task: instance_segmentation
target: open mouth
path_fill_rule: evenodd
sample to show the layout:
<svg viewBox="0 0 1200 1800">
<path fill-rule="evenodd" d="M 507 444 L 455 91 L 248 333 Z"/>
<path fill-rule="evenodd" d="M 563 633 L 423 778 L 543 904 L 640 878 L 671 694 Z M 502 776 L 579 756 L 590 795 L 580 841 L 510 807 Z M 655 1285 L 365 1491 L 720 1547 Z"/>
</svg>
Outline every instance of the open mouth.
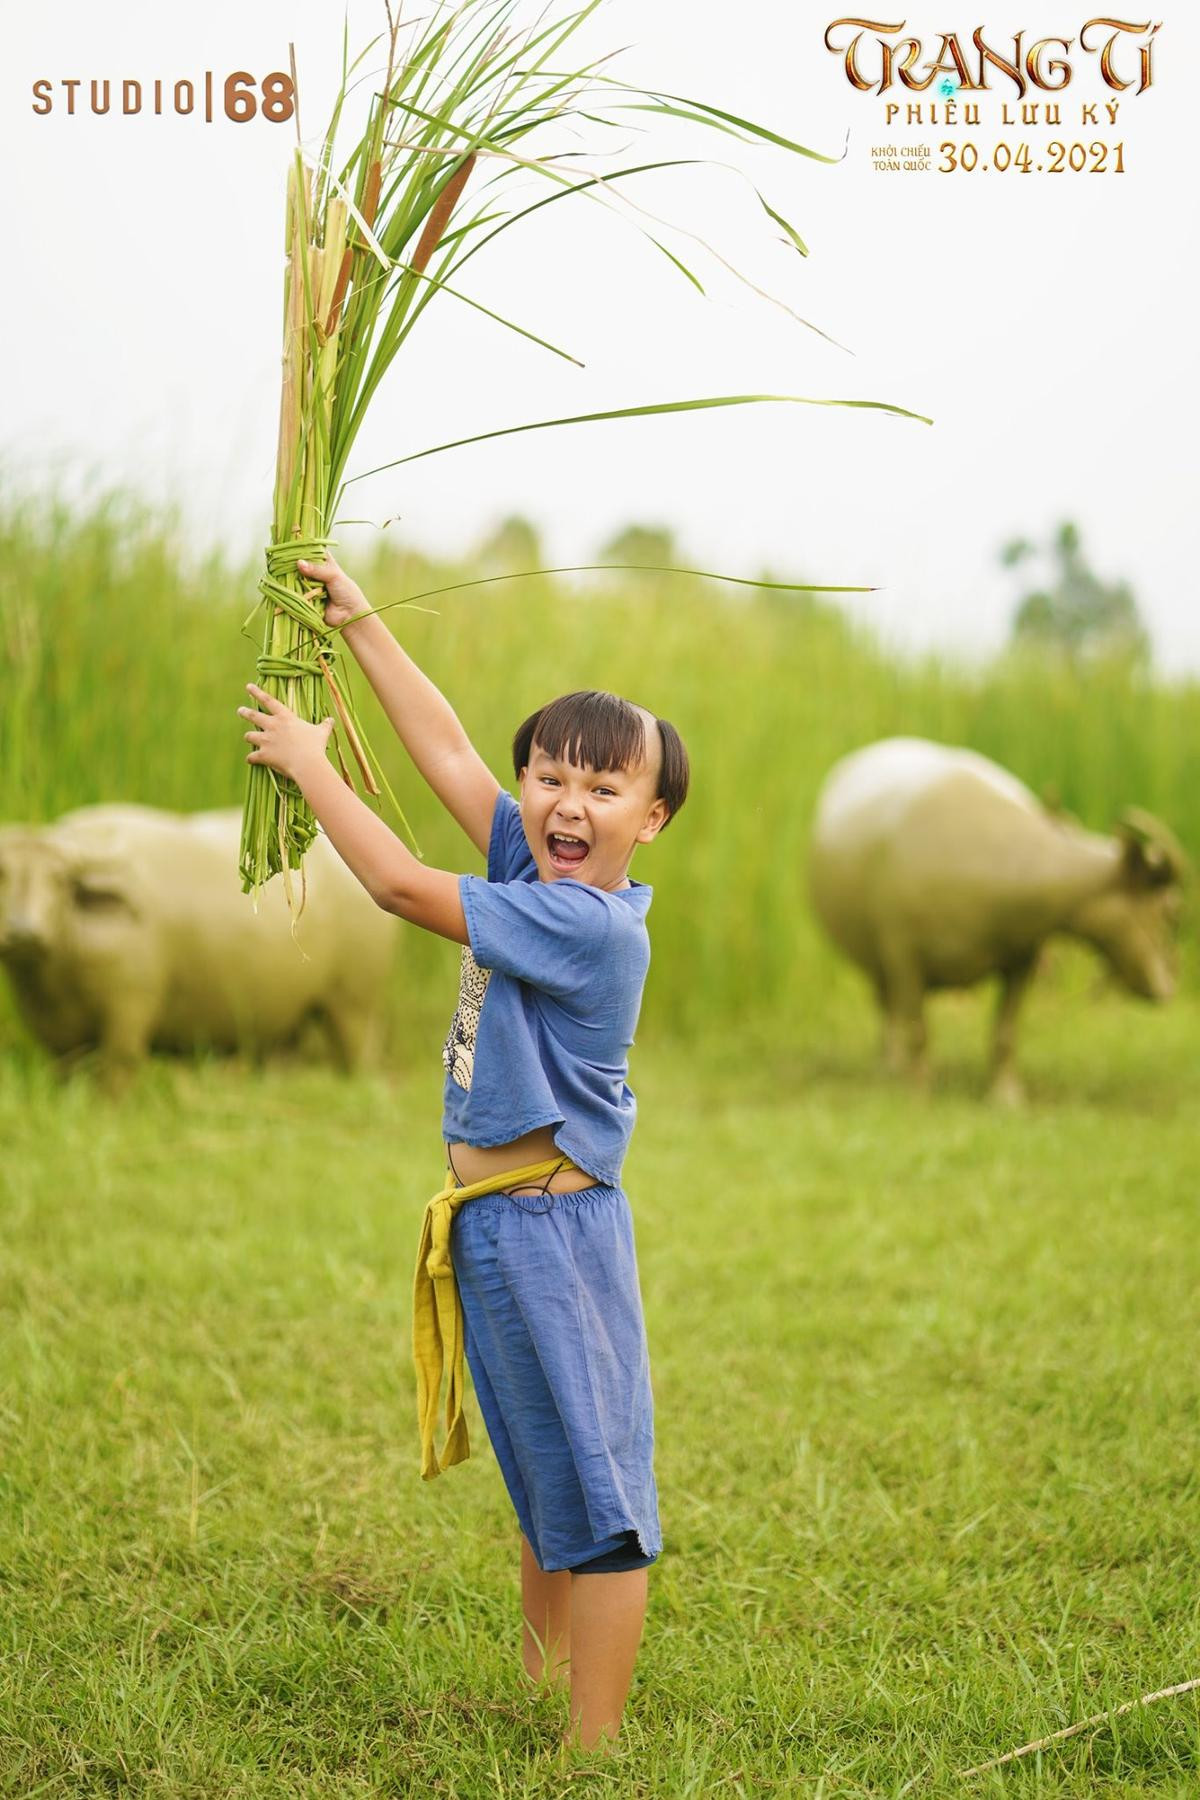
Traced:
<svg viewBox="0 0 1200 1800">
<path fill-rule="evenodd" d="M 560 872 L 570 872 L 576 870 L 587 857 L 589 847 L 584 841 L 569 834 L 561 834 L 551 832 L 547 840 L 550 860 L 553 867 Z"/>
</svg>

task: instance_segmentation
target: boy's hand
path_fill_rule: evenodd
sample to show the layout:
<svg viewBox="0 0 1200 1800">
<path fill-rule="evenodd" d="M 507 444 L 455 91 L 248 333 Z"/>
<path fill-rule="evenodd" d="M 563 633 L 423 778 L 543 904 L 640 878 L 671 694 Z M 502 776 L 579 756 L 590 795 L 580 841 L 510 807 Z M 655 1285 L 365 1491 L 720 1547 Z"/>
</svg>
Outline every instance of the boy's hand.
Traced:
<svg viewBox="0 0 1200 1800">
<path fill-rule="evenodd" d="M 297 771 L 315 758 L 325 760 L 326 747 L 334 724 L 332 714 L 317 725 L 304 721 L 282 702 L 250 682 L 247 688 L 262 710 L 256 711 L 247 706 L 240 706 L 236 711 L 255 728 L 244 733 L 245 739 L 256 745 L 246 758 L 247 762 L 265 764 L 294 779 L 298 779 Z"/>
<path fill-rule="evenodd" d="M 357 615 L 371 612 L 371 607 L 357 584 L 341 568 L 331 556 L 321 562 L 297 561 L 297 568 L 306 578 L 320 582 L 326 587 L 328 598 L 324 608 L 324 620 L 330 627 L 339 627 Z"/>
</svg>

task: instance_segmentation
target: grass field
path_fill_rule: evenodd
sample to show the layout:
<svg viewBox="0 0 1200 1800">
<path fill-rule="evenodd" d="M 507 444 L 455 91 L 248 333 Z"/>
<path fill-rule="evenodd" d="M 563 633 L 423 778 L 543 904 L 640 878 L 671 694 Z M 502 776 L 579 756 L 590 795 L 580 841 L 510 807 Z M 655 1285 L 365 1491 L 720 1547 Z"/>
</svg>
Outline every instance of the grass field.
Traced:
<svg viewBox="0 0 1200 1800">
<path fill-rule="evenodd" d="M 406 1071 L 346 1081 L 304 1064 L 255 1078 L 236 1064 L 151 1064 L 123 1107 L 49 1086 L 36 1059 L 11 1055 L 0 1078 L 3 1177 L 0 1792 L 6 1795 L 321 1796 L 645 1795 L 1194 1794 L 1200 1775 L 1196 1695 L 1163 1701 L 1006 1770 L 963 1783 L 954 1771 L 1200 1671 L 1195 1565 L 1198 1407 L 1195 1003 L 1165 1013 L 1083 995 L 1034 1003 L 1024 1061 L 1034 1099 L 1024 1115 L 1003 1116 L 977 1103 L 978 1000 L 946 1000 L 938 1009 L 939 1081 L 923 1105 L 873 1073 L 866 1006 L 839 1006 L 791 1043 L 639 1044 L 633 1073 L 643 1112 L 628 1166 L 651 1349 L 664 1553 L 652 1572 L 646 1632 L 617 1756 L 556 1767 L 565 1703 L 522 1688 L 516 1524 L 471 1393 L 472 1460 L 430 1485 L 420 1482 L 408 1341 L 411 1273 L 420 1207 L 438 1177 L 436 1054 Z"/>
<path fill-rule="evenodd" d="M 875 1025 L 863 988 L 816 934 L 804 897 L 804 846 L 818 783 L 837 754 L 897 730 L 975 745 L 1100 828 L 1129 802 L 1157 811 L 1200 853 L 1200 686 L 1006 660 L 986 670 L 895 663 L 823 605 L 644 578 L 603 592 L 507 582 L 434 601 L 441 615 L 387 614 L 502 778 L 511 730 L 537 704 L 576 685 L 615 687 L 675 721 L 692 751 L 695 785 L 684 812 L 632 871 L 654 885 L 653 961 L 631 1074 L 641 1111 L 628 1165 L 657 1404 L 657 1468 L 665 1541 L 618 1753 L 558 1767 L 565 1702 L 523 1688 L 517 1527 L 471 1394 L 472 1460 L 422 1484 L 409 1344 L 412 1268 L 422 1204 L 439 1180 L 440 1046 L 455 994 L 457 951 L 417 931 L 403 936 L 383 1070 L 345 1081 L 303 1055 L 258 1074 L 238 1062 L 152 1060 L 119 1105 L 79 1081 L 60 1089 L 0 993 L 0 1795 L 290 1800 L 376 1795 L 513 1796 L 1194 1795 L 1200 1788 L 1200 1730 L 1195 1693 L 1115 1717 L 1040 1755 L 966 1782 L 957 1771 L 1200 1672 L 1196 1170 L 1200 1075 L 1200 935 L 1187 919 L 1180 998 L 1159 1011 L 1102 990 L 1085 954 L 1057 945 L 1028 1005 L 1019 1053 L 1031 1104 L 1013 1116 L 982 1105 L 985 995 L 946 996 L 932 1004 L 934 1093 L 919 1100 L 874 1071 Z M 69 807 L 120 798 L 185 810 L 242 804 L 241 703 L 255 648 L 238 636 L 258 572 L 187 561 L 165 522 L 110 496 L 90 508 L 10 499 L 0 505 L 0 820 L 47 820 Z M 480 866 L 413 776 L 372 699 L 367 727 L 434 866 Z M 355 569 L 376 603 L 475 573 L 395 555 Z"/>
</svg>

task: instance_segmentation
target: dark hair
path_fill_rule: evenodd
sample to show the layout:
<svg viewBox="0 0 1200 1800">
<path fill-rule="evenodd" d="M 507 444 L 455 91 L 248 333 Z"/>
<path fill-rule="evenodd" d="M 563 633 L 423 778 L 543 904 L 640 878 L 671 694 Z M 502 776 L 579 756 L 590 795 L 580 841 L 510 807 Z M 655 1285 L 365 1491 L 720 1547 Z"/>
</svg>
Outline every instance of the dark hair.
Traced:
<svg viewBox="0 0 1200 1800">
<path fill-rule="evenodd" d="M 528 766 L 534 741 L 551 757 L 594 769 L 638 769 L 646 755 L 646 733 L 643 717 L 629 701 L 602 690 L 581 690 L 557 698 L 526 718 L 513 738 L 513 764 L 516 777 Z M 683 805 L 688 790 L 690 762 L 679 734 L 669 722 L 658 717 L 657 724 L 663 750 L 656 795 L 667 803 L 668 816 L 661 830 Z"/>
</svg>

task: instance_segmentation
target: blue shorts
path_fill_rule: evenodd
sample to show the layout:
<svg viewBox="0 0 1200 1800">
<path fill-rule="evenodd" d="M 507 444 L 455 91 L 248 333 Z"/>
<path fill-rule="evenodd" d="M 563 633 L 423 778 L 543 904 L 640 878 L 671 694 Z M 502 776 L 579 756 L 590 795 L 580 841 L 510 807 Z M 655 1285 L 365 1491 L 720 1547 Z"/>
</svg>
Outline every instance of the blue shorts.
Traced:
<svg viewBox="0 0 1200 1800">
<path fill-rule="evenodd" d="M 629 1201 L 621 1188 L 600 1184 L 572 1193 L 486 1195 L 463 1203 L 454 1215 L 451 1250 L 464 1315 L 465 1351 L 479 1406 L 519 1523 L 543 1572 L 588 1566 L 589 1573 L 646 1566 L 658 1558 L 662 1545 L 653 1462 L 653 1404 L 648 1353 Z"/>
</svg>

